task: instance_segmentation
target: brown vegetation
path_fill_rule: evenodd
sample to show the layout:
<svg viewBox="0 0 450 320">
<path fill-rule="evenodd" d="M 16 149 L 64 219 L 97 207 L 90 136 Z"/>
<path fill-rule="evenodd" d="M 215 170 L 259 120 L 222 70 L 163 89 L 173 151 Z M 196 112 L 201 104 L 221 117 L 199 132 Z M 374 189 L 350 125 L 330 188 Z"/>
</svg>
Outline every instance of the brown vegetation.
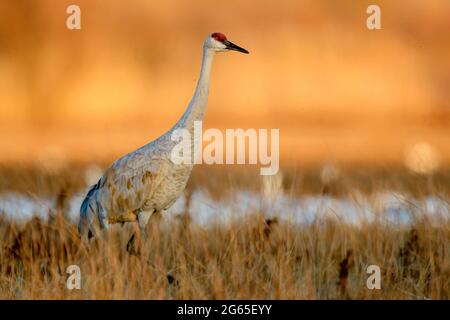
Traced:
<svg viewBox="0 0 450 320">
<path fill-rule="evenodd" d="M 64 218 L 64 202 L 62 198 L 48 221 L 35 219 L 22 223 L 1 219 L 0 228 L 0 298 L 13 299 L 192 299 L 247 299 L 251 298 L 270 299 L 449 299 L 450 285 L 450 225 L 448 219 L 437 222 L 418 216 L 410 226 L 385 225 L 382 220 L 357 226 L 345 225 L 334 220 L 322 219 L 309 226 L 294 225 L 274 217 L 268 218 L 257 212 L 249 212 L 243 221 L 203 228 L 193 223 L 188 214 L 172 221 L 154 219 L 147 227 L 148 236 L 144 242 L 139 242 L 131 255 L 125 246 L 135 228 L 134 224 L 114 225 L 108 234 L 84 244 L 80 239 L 76 226 Z M 81 290 L 68 290 L 66 267 L 75 264 L 81 268 Z M 374 264 L 381 267 L 381 290 L 368 290 L 366 268 Z M 227 184 L 234 188 L 245 182 L 250 188 L 254 180 L 238 175 L 229 175 L 228 180 L 222 177 L 219 181 L 225 191 Z M 216 177 L 210 173 L 201 174 L 196 172 L 189 188 Z M 76 180 L 63 176 L 58 183 L 77 185 Z M 404 189 L 408 189 L 408 178 L 396 180 Z M 379 180 L 381 185 L 385 178 L 374 176 L 367 182 Z M 287 175 L 286 184 L 293 184 L 294 177 Z M 412 187 L 418 182 L 410 177 Z M 355 181 L 348 176 L 346 181 Z M 42 175 L 41 183 L 47 179 Z"/>
<path fill-rule="evenodd" d="M 35 219 L 23 225 L 1 222 L 0 234 L 4 240 L 0 253 L 0 298 L 15 299 L 131 299 L 246 299 L 250 298 L 269 299 L 407 299 L 416 298 L 449 299 L 450 255 L 447 244 L 450 238 L 450 224 L 432 226 L 425 221 L 418 221 L 411 227 L 415 234 L 417 245 L 411 246 L 411 231 L 407 229 L 398 230 L 380 225 L 369 225 L 360 229 L 323 221 L 312 226 L 301 228 L 284 223 L 270 224 L 271 233 L 265 232 L 266 224 L 259 214 L 249 214 L 245 221 L 227 226 L 217 226 L 206 229 L 174 223 L 168 226 L 150 226 L 148 239 L 136 255 L 129 254 L 125 247 L 129 234 L 119 227 L 110 232 L 108 238 L 94 240 L 86 245 L 80 241 L 75 226 L 59 218 L 48 223 Z M 65 269 L 72 264 L 80 265 L 82 278 L 81 290 L 67 290 Z M 367 275 L 365 269 L 372 264 L 378 264 L 382 270 L 381 290 L 368 290 L 366 286 Z"/>
</svg>

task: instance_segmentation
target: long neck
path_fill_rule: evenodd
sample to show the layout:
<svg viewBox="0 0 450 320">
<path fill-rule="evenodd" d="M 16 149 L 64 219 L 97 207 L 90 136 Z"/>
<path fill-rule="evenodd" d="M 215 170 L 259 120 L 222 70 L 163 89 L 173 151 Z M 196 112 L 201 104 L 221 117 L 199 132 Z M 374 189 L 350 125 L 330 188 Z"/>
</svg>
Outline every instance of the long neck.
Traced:
<svg viewBox="0 0 450 320">
<path fill-rule="evenodd" d="M 183 115 L 175 126 L 175 128 L 187 128 L 192 134 L 194 126 L 194 121 L 199 121 L 203 120 L 207 104 L 211 70 L 214 56 L 214 51 L 210 50 L 205 46 L 203 49 L 203 56 L 201 70 L 200 75 L 195 92 L 186 110 Z"/>
</svg>

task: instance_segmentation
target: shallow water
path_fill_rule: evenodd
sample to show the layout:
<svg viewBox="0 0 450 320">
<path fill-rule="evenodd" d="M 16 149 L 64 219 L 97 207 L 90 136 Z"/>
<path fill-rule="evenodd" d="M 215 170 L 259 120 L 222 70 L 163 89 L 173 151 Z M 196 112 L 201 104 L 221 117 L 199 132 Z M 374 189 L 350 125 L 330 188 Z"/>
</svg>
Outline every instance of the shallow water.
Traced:
<svg viewBox="0 0 450 320">
<path fill-rule="evenodd" d="M 339 223 L 358 224 L 364 221 L 370 222 L 379 219 L 390 224 L 409 224 L 415 216 L 425 216 L 431 218 L 437 218 L 450 219 L 450 208 L 448 199 L 441 199 L 435 196 L 431 196 L 420 199 L 411 198 L 406 195 L 390 192 L 377 193 L 369 197 L 356 193 L 352 196 L 347 198 L 336 198 L 318 195 L 314 196 L 292 197 L 282 193 L 271 196 L 263 195 L 249 190 L 237 190 L 228 196 L 218 201 L 214 200 L 204 190 L 198 190 L 192 193 L 188 211 L 193 221 L 201 226 L 205 226 L 217 223 L 227 223 L 251 213 L 261 212 L 267 217 L 275 217 L 295 223 L 309 225 L 322 218 L 336 219 Z M 36 216 L 46 219 L 55 207 L 56 198 L 36 198 L 16 193 L 2 193 L 0 197 L 0 214 L 14 220 L 26 220 Z M 68 217 L 74 222 L 78 220 L 79 210 L 84 194 L 71 197 L 67 211 Z M 169 220 L 185 212 L 186 208 L 186 198 L 182 195 L 164 216 Z"/>
</svg>

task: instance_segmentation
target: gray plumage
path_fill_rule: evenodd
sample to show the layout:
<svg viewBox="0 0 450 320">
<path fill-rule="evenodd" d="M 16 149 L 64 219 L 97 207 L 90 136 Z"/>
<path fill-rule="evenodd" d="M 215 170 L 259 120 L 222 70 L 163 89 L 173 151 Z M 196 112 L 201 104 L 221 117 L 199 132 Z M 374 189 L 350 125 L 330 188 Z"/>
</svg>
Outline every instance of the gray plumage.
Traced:
<svg viewBox="0 0 450 320">
<path fill-rule="evenodd" d="M 179 129 L 187 129 L 192 137 L 191 143 L 193 147 L 194 122 L 203 120 L 207 103 L 211 69 L 215 52 L 233 50 L 246 52 L 246 50 L 238 47 L 227 40 L 213 34 L 206 39 L 203 48 L 203 60 L 199 79 L 194 95 L 181 119 L 177 122 L 173 128 L 157 139 L 115 161 L 106 171 L 97 184 L 90 188 L 80 208 L 80 215 L 79 230 L 81 234 L 95 235 L 97 231 L 97 222 L 101 229 L 108 229 L 108 218 L 128 214 L 135 215 L 140 227 L 144 227 L 153 213 L 158 213 L 169 208 L 184 191 L 194 164 L 174 164 L 171 159 L 171 151 L 178 142 L 171 139 L 173 131 Z"/>
</svg>

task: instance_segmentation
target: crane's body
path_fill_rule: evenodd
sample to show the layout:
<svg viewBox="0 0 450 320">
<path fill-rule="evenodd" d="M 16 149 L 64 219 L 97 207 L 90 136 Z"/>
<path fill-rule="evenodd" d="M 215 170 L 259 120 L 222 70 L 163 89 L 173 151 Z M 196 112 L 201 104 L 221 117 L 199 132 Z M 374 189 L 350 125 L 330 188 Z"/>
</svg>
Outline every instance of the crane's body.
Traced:
<svg viewBox="0 0 450 320">
<path fill-rule="evenodd" d="M 213 59 L 216 52 L 232 50 L 248 53 L 247 51 L 229 42 L 223 34 L 214 33 L 207 38 L 203 47 L 203 58 L 201 72 L 195 92 L 185 112 L 178 122 L 167 132 L 157 139 L 115 161 L 106 171 L 96 185 L 92 186 L 82 204 L 80 211 L 80 218 L 79 229 L 81 234 L 96 235 L 96 221 L 101 229 L 107 229 L 110 223 L 120 222 L 137 221 L 141 228 L 145 227 L 151 215 L 169 208 L 183 192 L 193 169 L 193 163 L 174 164 L 171 159 L 172 150 L 178 142 L 171 139 L 174 130 L 181 129 L 188 130 L 194 140 L 194 122 L 203 120 L 207 104 L 210 78 Z"/>
</svg>

